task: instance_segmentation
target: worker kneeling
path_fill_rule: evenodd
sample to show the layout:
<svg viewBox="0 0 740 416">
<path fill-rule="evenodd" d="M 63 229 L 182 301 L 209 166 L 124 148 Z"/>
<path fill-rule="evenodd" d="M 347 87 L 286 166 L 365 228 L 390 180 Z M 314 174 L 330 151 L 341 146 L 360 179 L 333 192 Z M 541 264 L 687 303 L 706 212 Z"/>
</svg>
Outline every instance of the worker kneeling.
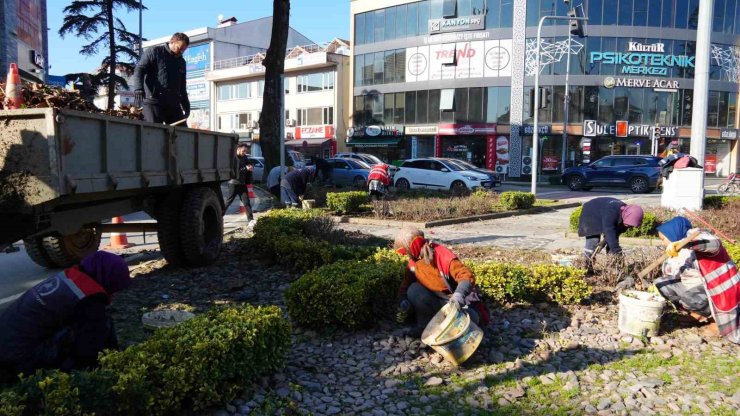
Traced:
<svg viewBox="0 0 740 416">
<path fill-rule="evenodd" d="M 734 343 L 740 343 L 740 276 L 737 267 L 717 237 L 705 230 L 678 251 L 678 242 L 692 232 L 692 224 L 685 217 L 675 217 L 657 228 L 661 240 L 666 247 L 666 253 L 670 258 L 663 263 L 663 276 L 657 279 L 655 284 L 662 295 L 679 307 L 690 312 L 692 317 L 701 322 L 713 321 L 707 329 L 708 334 L 725 336 Z"/>
<path fill-rule="evenodd" d="M 31 374 L 38 369 L 59 369 L 66 371 L 96 366 L 99 353 L 105 349 L 114 349 L 118 347 L 112 320 L 106 311 L 111 295 L 129 286 L 131 282 L 128 266 L 120 256 L 107 252 L 99 251 L 84 258 L 78 266 L 74 266 L 46 279 L 27 291 L 0 315 L 0 372 L 7 377 L 13 377 L 20 373 Z"/>
<path fill-rule="evenodd" d="M 408 256 L 408 264 L 404 279 L 399 290 L 399 307 L 398 320 L 403 322 L 412 311 L 415 315 L 416 323 L 411 336 L 419 337 L 430 320 L 447 303 L 451 303 L 460 309 L 465 308 L 472 321 L 482 327 L 487 326 L 489 319 L 489 313 L 479 296 L 473 272 L 459 260 L 455 254 L 445 247 L 428 241 L 421 230 L 411 227 L 405 227 L 396 236 L 394 247 L 399 253 Z"/>
<path fill-rule="evenodd" d="M 389 172 L 389 165 L 382 163 L 374 164 L 368 175 L 368 191 L 372 199 L 381 199 L 386 195 L 387 187 L 391 185 L 391 178 Z"/>
</svg>

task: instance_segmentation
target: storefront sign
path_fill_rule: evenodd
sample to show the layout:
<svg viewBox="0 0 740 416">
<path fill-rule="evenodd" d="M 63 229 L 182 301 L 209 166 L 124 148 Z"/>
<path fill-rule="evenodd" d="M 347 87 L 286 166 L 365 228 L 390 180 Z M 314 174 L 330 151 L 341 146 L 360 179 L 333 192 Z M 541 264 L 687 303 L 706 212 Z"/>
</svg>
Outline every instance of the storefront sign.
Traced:
<svg viewBox="0 0 740 416">
<path fill-rule="evenodd" d="M 520 127 L 520 135 L 533 135 L 534 133 L 534 126 L 532 125 L 524 125 Z M 541 134 L 551 134 L 551 126 L 549 125 L 539 125 L 538 128 L 538 133 Z"/>
<path fill-rule="evenodd" d="M 370 126 L 349 128 L 347 131 L 347 137 L 396 137 L 404 135 L 404 126 L 399 126 L 387 125 L 381 126 L 374 125 Z"/>
<path fill-rule="evenodd" d="M 496 151 L 495 164 L 504 166 L 509 164 L 510 160 L 509 149 L 509 139 L 504 136 L 499 136 L 496 140 Z"/>
<path fill-rule="evenodd" d="M 542 159 L 542 170 L 545 171 L 554 171 L 558 169 L 559 160 L 557 157 L 553 156 L 544 156 Z"/>
<path fill-rule="evenodd" d="M 209 90 L 209 86 L 205 78 L 201 77 L 199 78 L 194 78 L 186 79 L 186 88 L 188 95 L 188 97 L 191 102 L 202 101 L 208 101 L 210 97 Z"/>
<path fill-rule="evenodd" d="M 187 77 L 202 77 L 206 69 L 210 68 L 210 44 L 199 45 L 190 47 L 181 55 L 186 62 L 186 70 Z"/>
<path fill-rule="evenodd" d="M 474 16 L 467 16 L 452 18 L 431 19 L 428 21 L 429 33 L 433 34 L 437 33 L 476 30 L 480 30 L 484 29 L 485 15 L 476 15 Z"/>
<path fill-rule="evenodd" d="M 664 43 L 643 44 L 636 42 L 628 42 L 628 52 L 607 52 L 595 51 L 590 53 L 589 60 L 590 64 L 601 63 L 607 65 L 618 65 L 622 67 L 620 73 L 625 74 L 666 76 L 668 72 L 668 68 L 676 67 L 687 68 L 694 68 L 695 57 L 684 55 L 675 55 L 665 54 Z"/>
<path fill-rule="evenodd" d="M 583 139 L 582 146 L 582 163 L 586 164 L 590 163 L 591 145 L 591 139 Z"/>
<path fill-rule="evenodd" d="M 720 137 L 721 139 L 732 140 L 737 140 L 738 138 L 738 130 L 736 129 L 726 129 L 722 128 L 724 129 L 720 129 Z"/>
<path fill-rule="evenodd" d="M 705 155 L 705 161 L 704 165 L 705 173 L 708 174 L 715 174 L 716 172 L 717 166 L 717 155 L 713 154 L 709 155 Z"/>
<path fill-rule="evenodd" d="M 512 39 L 498 40 L 454 42 L 442 44 L 436 44 L 406 48 L 406 82 L 412 82 L 447 79 L 457 79 L 507 77 L 511 76 L 511 61 Z M 456 65 L 449 65 L 452 61 Z"/>
<path fill-rule="evenodd" d="M 438 130 L 440 135 L 475 135 L 496 134 L 496 124 L 439 124 Z"/>
<path fill-rule="evenodd" d="M 306 126 L 296 127 L 295 132 L 295 139 L 305 139 L 328 138 L 334 138 L 334 130 L 333 126 L 329 125 L 323 125 L 321 126 Z"/>
<path fill-rule="evenodd" d="M 492 136 L 487 136 L 486 141 L 486 168 L 490 170 L 494 170 L 496 165 L 496 137 L 491 135 Z"/>
<path fill-rule="evenodd" d="M 437 135 L 435 137 L 434 157 L 441 157 L 442 155 L 442 151 L 441 136 Z"/>
<path fill-rule="evenodd" d="M 425 126 L 405 126 L 405 133 L 408 135 L 434 135 L 438 134 L 438 125 L 427 125 Z"/>
<path fill-rule="evenodd" d="M 45 59 L 43 55 L 35 50 L 30 50 L 30 60 L 33 64 L 34 65 L 40 68 L 44 68 L 45 66 Z"/>
<path fill-rule="evenodd" d="M 600 124 L 595 120 L 585 120 L 583 127 L 583 137 L 609 136 L 624 137 L 632 136 L 637 137 L 650 137 L 654 126 L 650 125 L 631 125 L 626 121 L 619 121 L 613 125 Z M 659 126 L 659 135 L 662 137 L 676 137 L 678 134 L 678 128 L 675 126 Z"/>
<path fill-rule="evenodd" d="M 654 88 L 660 90 L 674 90 L 679 88 L 679 81 L 675 80 L 659 79 L 633 78 L 622 78 L 606 77 L 603 82 L 604 86 L 607 88 L 621 87 L 640 88 Z"/>
</svg>

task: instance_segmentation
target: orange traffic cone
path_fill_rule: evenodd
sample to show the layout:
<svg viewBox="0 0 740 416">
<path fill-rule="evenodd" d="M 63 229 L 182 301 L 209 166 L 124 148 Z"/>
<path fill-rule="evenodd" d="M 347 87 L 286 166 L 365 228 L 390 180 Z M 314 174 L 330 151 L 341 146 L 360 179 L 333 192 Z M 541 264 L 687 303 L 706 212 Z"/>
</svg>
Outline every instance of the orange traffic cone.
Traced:
<svg viewBox="0 0 740 416">
<path fill-rule="evenodd" d="M 247 184 L 248 198 L 250 198 L 250 203 L 255 197 L 254 189 L 252 184 Z M 240 214 L 242 215 L 246 215 L 246 207 L 240 204 Z"/>
<path fill-rule="evenodd" d="M 19 109 L 24 103 L 22 93 L 22 86 L 19 75 L 17 64 L 11 63 L 7 76 L 6 89 L 6 101 L 4 104 L 7 109 Z"/>
<path fill-rule="evenodd" d="M 109 244 L 106 248 L 115 249 L 122 249 L 129 248 L 135 245 L 128 242 L 126 234 L 124 232 L 123 234 L 114 232 L 110 236 L 110 240 Z M 112 224 L 123 224 L 124 222 L 123 217 L 117 216 L 112 219 Z"/>
</svg>

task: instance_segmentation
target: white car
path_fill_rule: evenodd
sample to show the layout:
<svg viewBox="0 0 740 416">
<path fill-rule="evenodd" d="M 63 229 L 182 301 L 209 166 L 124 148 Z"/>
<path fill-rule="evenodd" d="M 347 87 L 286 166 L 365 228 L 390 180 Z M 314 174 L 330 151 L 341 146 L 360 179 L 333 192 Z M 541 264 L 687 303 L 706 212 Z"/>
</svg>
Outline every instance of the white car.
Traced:
<svg viewBox="0 0 740 416">
<path fill-rule="evenodd" d="M 417 188 L 425 188 L 443 190 L 450 190 L 457 193 L 478 188 L 490 188 L 494 186 L 493 182 L 487 174 L 467 169 L 463 166 L 443 158 L 423 158 L 421 159 L 412 159 L 404 161 L 394 178 L 396 187 L 401 190 Z"/>
</svg>

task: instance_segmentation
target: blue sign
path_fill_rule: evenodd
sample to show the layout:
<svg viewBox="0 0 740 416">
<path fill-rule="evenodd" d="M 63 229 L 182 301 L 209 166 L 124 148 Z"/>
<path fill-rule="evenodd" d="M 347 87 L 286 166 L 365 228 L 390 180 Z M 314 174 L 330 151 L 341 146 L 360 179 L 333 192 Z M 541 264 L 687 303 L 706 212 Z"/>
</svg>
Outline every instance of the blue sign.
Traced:
<svg viewBox="0 0 740 416">
<path fill-rule="evenodd" d="M 695 64 L 695 57 L 684 55 L 677 55 L 665 54 L 664 43 L 655 43 L 647 45 L 636 42 L 628 42 L 628 52 L 591 52 L 589 58 L 591 64 L 598 63 L 622 66 L 620 74 L 627 74 L 658 75 L 666 76 L 668 72 L 668 68 L 674 67 L 689 68 L 694 68 Z"/>
<path fill-rule="evenodd" d="M 190 47 L 182 54 L 186 62 L 187 77 L 198 77 L 202 76 L 207 68 L 209 68 L 211 56 L 210 51 L 210 43 L 201 45 Z"/>
<path fill-rule="evenodd" d="M 62 76 L 49 75 L 47 78 L 47 84 L 51 86 L 66 87 L 67 83 L 65 78 L 66 77 Z"/>
</svg>

